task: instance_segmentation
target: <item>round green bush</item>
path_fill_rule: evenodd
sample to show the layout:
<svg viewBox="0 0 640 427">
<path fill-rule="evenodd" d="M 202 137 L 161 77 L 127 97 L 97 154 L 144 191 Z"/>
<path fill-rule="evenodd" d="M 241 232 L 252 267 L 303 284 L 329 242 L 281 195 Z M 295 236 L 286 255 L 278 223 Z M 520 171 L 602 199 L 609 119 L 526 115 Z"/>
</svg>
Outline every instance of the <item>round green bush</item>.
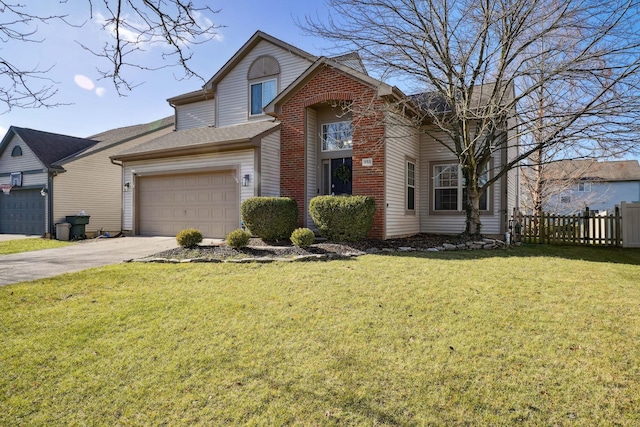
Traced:
<svg viewBox="0 0 640 427">
<path fill-rule="evenodd" d="M 366 237 L 373 223 L 375 208 L 375 201 L 372 197 L 366 196 L 319 196 L 312 198 L 309 204 L 309 212 L 321 235 L 332 241 L 357 241 Z"/>
<path fill-rule="evenodd" d="M 195 248 L 198 244 L 202 242 L 203 238 L 202 233 L 198 230 L 194 228 L 191 228 L 180 231 L 177 235 L 176 238 L 177 243 L 181 246 L 187 248 Z"/>
<path fill-rule="evenodd" d="M 247 246 L 251 238 L 251 234 L 241 229 L 235 229 L 229 233 L 226 237 L 225 241 L 227 245 L 233 248 L 239 249 Z"/>
<path fill-rule="evenodd" d="M 242 220 L 249 231 L 254 235 L 266 241 L 274 241 L 288 239 L 293 231 L 297 226 L 298 209 L 295 200 L 285 197 L 252 197 L 241 203 L 241 214 Z"/>
<path fill-rule="evenodd" d="M 313 231 L 308 228 L 299 228 L 294 230 L 290 237 L 292 244 L 299 247 L 307 247 L 312 245 L 315 241 L 315 235 Z"/>
</svg>

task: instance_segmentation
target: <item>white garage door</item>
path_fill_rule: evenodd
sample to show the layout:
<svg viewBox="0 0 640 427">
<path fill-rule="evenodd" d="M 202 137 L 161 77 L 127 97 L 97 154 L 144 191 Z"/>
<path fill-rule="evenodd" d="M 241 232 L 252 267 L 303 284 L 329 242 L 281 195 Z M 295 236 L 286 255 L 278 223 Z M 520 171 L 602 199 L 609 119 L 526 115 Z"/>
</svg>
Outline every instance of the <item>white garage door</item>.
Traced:
<svg viewBox="0 0 640 427">
<path fill-rule="evenodd" d="M 197 228 L 202 232 L 204 237 L 223 238 L 231 231 L 239 227 L 239 208 L 238 187 L 235 171 L 222 171 L 213 173 L 206 173 L 139 177 L 136 183 L 138 202 L 138 235 L 174 236 L 180 231 L 187 228 Z"/>
</svg>

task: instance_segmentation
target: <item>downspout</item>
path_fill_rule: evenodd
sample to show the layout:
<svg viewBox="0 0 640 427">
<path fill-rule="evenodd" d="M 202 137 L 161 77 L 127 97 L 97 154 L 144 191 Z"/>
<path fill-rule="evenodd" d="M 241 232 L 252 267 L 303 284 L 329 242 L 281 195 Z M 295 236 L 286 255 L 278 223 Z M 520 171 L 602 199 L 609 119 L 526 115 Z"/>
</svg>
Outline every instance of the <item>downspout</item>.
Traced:
<svg viewBox="0 0 640 427">
<path fill-rule="evenodd" d="M 121 222 L 120 233 L 124 232 L 123 231 L 124 217 L 124 207 L 125 203 L 124 198 L 124 193 L 122 190 L 124 183 L 124 167 L 123 163 L 119 163 L 110 158 L 110 162 L 114 165 L 122 167 L 121 168 L 121 186 L 120 184 L 121 192 Z"/>
<path fill-rule="evenodd" d="M 48 212 L 48 233 L 50 236 L 54 235 L 53 212 L 53 195 L 54 197 L 53 190 L 54 192 L 53 185 L 53 177 L 58 174 L 55 172 L 48 172 L 48 178 L 47 183 L 48 193 L 46 194 L 47 198 Z"/>
</svg>

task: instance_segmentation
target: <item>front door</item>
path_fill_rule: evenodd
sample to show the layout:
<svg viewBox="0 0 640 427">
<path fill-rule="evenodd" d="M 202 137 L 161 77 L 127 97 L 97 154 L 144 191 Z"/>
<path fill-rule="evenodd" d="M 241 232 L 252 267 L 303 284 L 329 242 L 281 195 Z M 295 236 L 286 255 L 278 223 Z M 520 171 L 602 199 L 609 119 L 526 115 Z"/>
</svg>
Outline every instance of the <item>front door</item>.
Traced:
<svg viewBox="0 0 640 427">
<path fill-rule="evenodd" d="M 352 157 L 347 158 L 341 158 L 331 159 L 331 190 L 330 194 L 337 195 L 352 195 Z"/>
</svg>

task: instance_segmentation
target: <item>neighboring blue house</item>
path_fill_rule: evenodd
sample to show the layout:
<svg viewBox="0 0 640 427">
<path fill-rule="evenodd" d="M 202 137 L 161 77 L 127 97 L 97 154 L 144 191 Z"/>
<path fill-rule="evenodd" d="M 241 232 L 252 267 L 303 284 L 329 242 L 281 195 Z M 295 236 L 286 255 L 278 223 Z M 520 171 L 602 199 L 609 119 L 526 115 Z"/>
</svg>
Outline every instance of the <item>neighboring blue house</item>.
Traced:
<svg viewBox="0 0 640 427">
<path fill-rule="evenodd" d="M 557 192 L 549 197 L 544 206 L 544 211 L 562 214 L 570 214 L 583 211 L 588 208 L 596 213 L 612 213 L 615 207 L 620 205 L 621 201 L 630 202 L 640 202 L 640 166 L 637 160 L 615 161 L 577 160 L 567 160 L 547 165 L 545 172 L 547 184 L 557 188 Z"/>
</svg>

